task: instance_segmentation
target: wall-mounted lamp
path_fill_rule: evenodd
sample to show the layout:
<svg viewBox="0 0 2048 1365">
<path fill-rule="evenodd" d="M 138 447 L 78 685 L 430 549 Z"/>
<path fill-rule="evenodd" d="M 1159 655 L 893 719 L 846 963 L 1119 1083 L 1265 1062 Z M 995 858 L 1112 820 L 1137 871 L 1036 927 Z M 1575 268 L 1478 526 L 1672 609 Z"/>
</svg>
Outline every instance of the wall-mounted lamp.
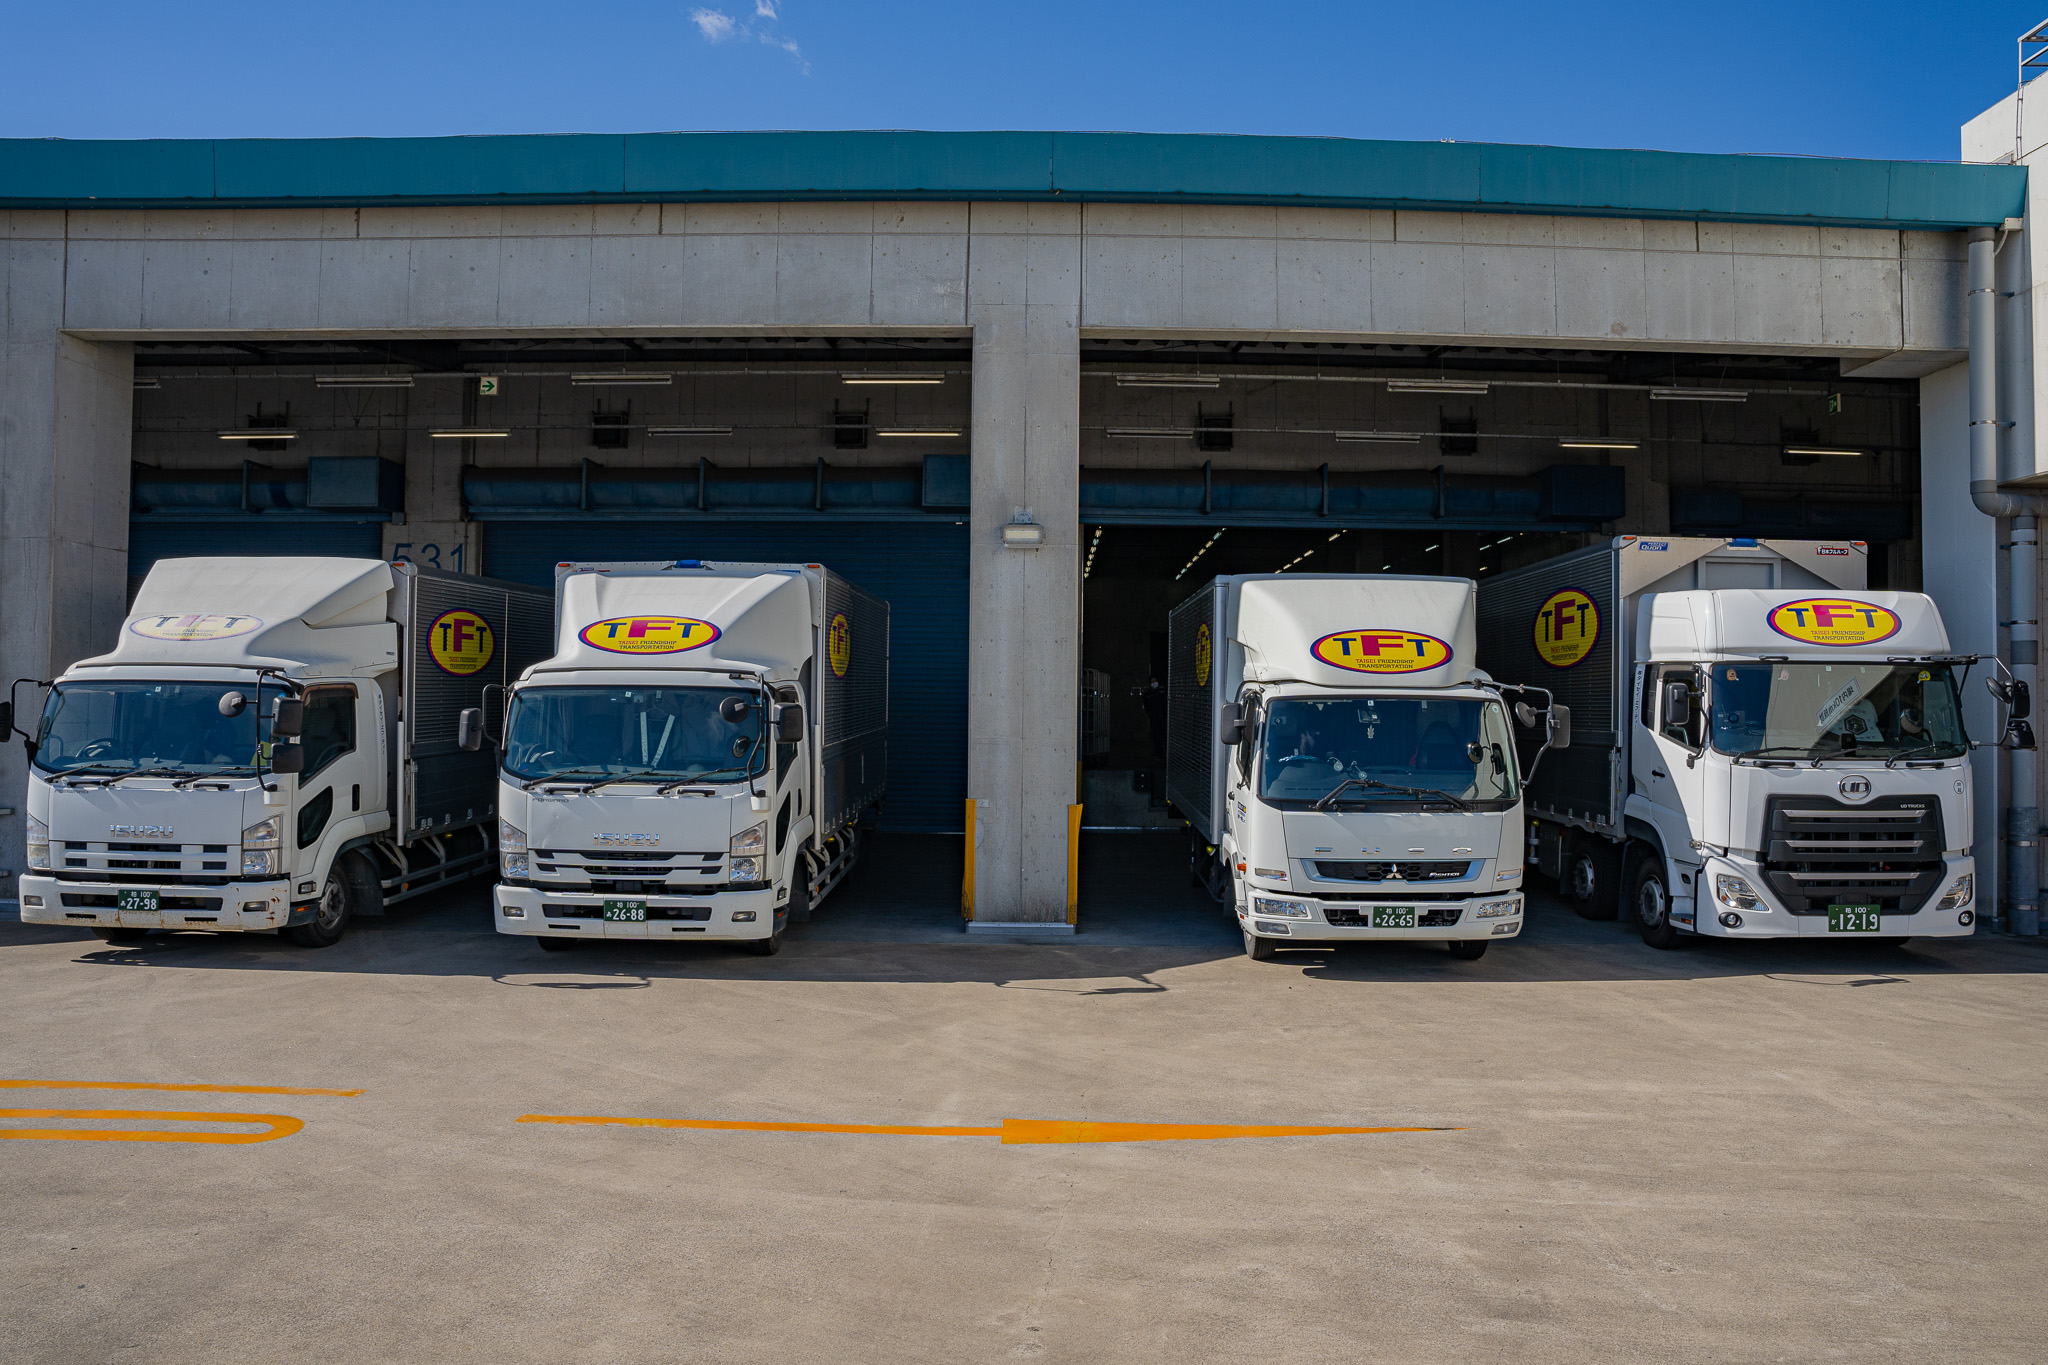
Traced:
<svg viewBox="0 0 2048 1365">
<path fill-rule="evenodd" d="M 1025 550 L 1035 550 L 1043 546 L 1045 539 L 1045 528 L 1031 521 L 1029 512 L 1020 512 L 1014 519 L 1001 528 L 1002 542 L 1006 548 Z"/>
</svg>

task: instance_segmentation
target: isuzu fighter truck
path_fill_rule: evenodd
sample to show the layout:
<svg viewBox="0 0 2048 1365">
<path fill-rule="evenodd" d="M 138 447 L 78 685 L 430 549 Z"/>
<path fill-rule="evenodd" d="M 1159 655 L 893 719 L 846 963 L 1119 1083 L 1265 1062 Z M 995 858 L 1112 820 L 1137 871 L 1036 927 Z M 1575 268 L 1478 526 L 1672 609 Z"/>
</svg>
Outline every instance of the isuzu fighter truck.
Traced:
<svg viewBox="0 0 2048 1365">
<path fill-rule="evenodd" d="M 679 561 L 653 563 L 565 563 L 557 569 L 557 653 L 526 672 L 511 692 L 504 722 L 500 795 L 501 880 L 495 891 L 497 928 L 559 951 L 586 939 L 738 940 L 762 955 L 778 951 L 786 924 L 800 919 L 846 875 L 860 852 L 859 822 L 879 805 L 887 788 L 889 605 L 819 566 Z M 470 718 L 470 742 L 482 740 L 480 713 Z"/>
<path fill-rule="evenodd" d="M 19 879 L 22 920 L 87 928 L 108 941 L 136 941 L 152 930 L 279 931 L 305 946 L 330 946 L 354 919 L 457 879 L 493 870 L 496 788 L 491 763 L 459 745 L 458 714 L 545 652 L 550 608 L 547 593 L 512 584 L 357 558 L 221 558 L 162 559 L 150 570 L 112 652 L 76 663 L 52 684 L 29 750 L 27 872 Z"/>
<path fill-rule="evenodd" d="M 1289 944 L 1342 939 L 1441 940 L 1457 958 L 1477 959 L 1491 942 L 1517 935 L 1523 923 L 1521 770 L 1510 711 L 1497 686 L 1476 668 L 1473 582 L 1463 579 L 1394 576 L 1285 574 L 1219 577 L 1171 612 L 1169 625 L 1167 792 L 1190 823 L 1193 875 L 1236 910 L 1248 955 L 1262 961 Z M 1523 703 L 1515 718 L 1525 727 L 1542 726 L 1552 748 L 1569 742 L 1569 715 Z"/>
<path fill-rule="evenodd" d="M 1936 604 L 1920 593 L 1866 590 L 1867 548 L 1857 542 L 1625 537 L 1487 579 L 1479 586 L 1481 664 L 1520 677 L 1540 677 L 1576 716 L 1576 747 L 1545 764 L 1530 782 L 1531 857 L 1589 918 L 1612 918 L 1619 907 L 1653 947 L 1672 947 L 1684 933 L 1746 938 L 1951 936 L 1973 932 L 1972 779 L 1958 687 L 1976 657 L 1953 656 Z"/>
</svg>

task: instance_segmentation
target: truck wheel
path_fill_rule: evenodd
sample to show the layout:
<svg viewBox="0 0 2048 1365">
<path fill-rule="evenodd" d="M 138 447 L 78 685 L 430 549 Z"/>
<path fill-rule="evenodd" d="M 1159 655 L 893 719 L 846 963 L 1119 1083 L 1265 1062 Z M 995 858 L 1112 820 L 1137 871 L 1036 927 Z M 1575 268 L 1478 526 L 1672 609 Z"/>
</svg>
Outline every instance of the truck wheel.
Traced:
<svg viewBox="0 0 2048 1365">
<path fill-rule="evenodd" d="M 1244 943 L 1246 955 L 1254 961 L 1271 961 L 1276 957 L 1278 945 L 1275 940 L 1258 936 L 1247 930 L 1244 933 Z"/>
<path fill-rule="evenodd" d="M 1576 841 L 1565 863 L 1562 888 L 1578 914 L 1585 919 L 1605 921 L 1615 919 L 1619 901 L 1617 881 L 1621 865 L 1618 851 L 1611 843 L 1595 838 L 1583 838 Z"/>
<path fill-rule="evenodd" d="M 1446 943 L 1447 951 L 1452 958 L 1467 961 L 1477 960 L 1484 955 L 1488 946 L 1488 940 L 1451 940 Z"/>
<path fill-rule="evenodd" d="M 1655 949 L 1671 949 L 1679 943 L 1680 931 L 1670 920 L 1670 899 L 1666 872 L 1661 857 L 1646 850 L 1636 856 L 1629 901 L 1634 910 L 1643 942 Z"/>
<path fill-rule="evenodd" d="M 564 952 L 571 951 L 576 945 L 576 939 L 563 936 L 537 936 L 536 941 L 542 950 L 550 952 Z"/>
<path fill-rule="evenodd" d="M 284 928 L 282 932 L 287 939 L 303 947 L 320 948 L 331 946 L 345 935 L 353 914 L 352 899 L 342 860 L 337 860 L 324 886 L 322 896 L 316 905 L 314 919 L 308 924 Z"/>
<path fill-rule="evenodd" d="M 351 917 L 380 916 L 384 913 L 382 885 L 374 864 L 362 851 L 353 851 L 340 858 L 341 872 L 349 892 L 351 907 Z"/>
<path fill-rule="evenodd" d="M 792 870 L 792 887 L 787 909 L 788 921 L 792 923 L 808 922 L 811 917 L 811 907 L 809 883 L 809 865 L 800 853 Z"/>
<path fill-rule="evenodd" d="M 765 938 L 747 941 L 746 946 L 748 951 L 759 956 L 772 956 L 778 954 L 782 945 L 782 931 L 778 928 Z"/>
<path fill-rule="evenodd" d="M 101 940 L 118 944 L 139 942 L 145 939 L 150 931 L 144 928 L 128 927 L 112 927 L 108 928 L 94 928 L 90 931 Z"/>
</svg>

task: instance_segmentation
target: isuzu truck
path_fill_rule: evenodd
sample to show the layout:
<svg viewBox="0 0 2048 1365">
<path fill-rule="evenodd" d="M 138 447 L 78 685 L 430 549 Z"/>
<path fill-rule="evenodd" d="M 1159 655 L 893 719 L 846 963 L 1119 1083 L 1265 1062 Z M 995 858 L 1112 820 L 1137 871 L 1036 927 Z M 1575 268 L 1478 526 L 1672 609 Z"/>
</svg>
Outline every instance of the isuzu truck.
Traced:
<svg viewBox="0 0 2048 1365">
<path fill-rule="evenodd" d="M 1653 947 L 1672 947 L 1684 933 L 1744 938 L 1949 936 L 1973 932 L 1972 779 L 1958 688 L 1976 657 L 1953 655 L 1936 604 L 1920 593 L 1866 590 L 1867 547 L 1853 542 L 1626 536 L 1487 579 L 1479 587 L 1482 665 L 1542 679 L 1576 716 L 1576 747 L 1543 766 L 1530 782 L 1530 856 L 1589 918 L 1611 919 L 1620 908 Z"/>
<path fill-rule="evenodd" d="M 887 787 L 889 605 L 820 566 L 682 561 L 650 563 L 566 563 L 557 567 L 557 653 L 527 671 L 511 691 L 503 730 L 500 793 L 501 879 L 495 893 L 497 928 L 557 951 L 589 939 L 737 940 L 762 955 L 777 952 L 787 923 L 801 920 L 850 871 L 860 851 L 860 823 L 880 805 Z M 481 742 L 482 713 L 471 716 L 470 742 Z"/>
<path fill-rule="evenodd" d="M 458 879 L 493 870 L 497 787 L 490 762 L 460 746 L 459 715 L 546 651 L 550 605 L 545 591 L 366 559 L 227 557 L 160 560 L 148 573 L 112 652 L 76 663 L 52 684 L 29 748 L 27 871 L 19 880 L 22 920 L 88 928 L 107 941 L 136 941 L 152 930 L 275 931 L 314 948 L 338 942 L 353 919 Z"/>
<path fill-rule="evenodd" d="M 1463 579 L 1395 576 L 1286 574 L 1219 577 L 1171 612 L 1169 624 L 1167 793 L 1191 825 L 1192 874 L 1238 915 L 1247 954 L 1263 961 L 1285 946 L 1341 939 L 1440 940 L 1455 957 L 1477 959 L 1490 942 L 1517 936 L 1523 924 L 1521 770 L 1514 729 L 1541 726 L 1551 747 L 1569 742 L 1569 715 L 1523 701 L 1513 720 L 1497 685 L 1476 667 L 1473 582 Z"/>
</svg>

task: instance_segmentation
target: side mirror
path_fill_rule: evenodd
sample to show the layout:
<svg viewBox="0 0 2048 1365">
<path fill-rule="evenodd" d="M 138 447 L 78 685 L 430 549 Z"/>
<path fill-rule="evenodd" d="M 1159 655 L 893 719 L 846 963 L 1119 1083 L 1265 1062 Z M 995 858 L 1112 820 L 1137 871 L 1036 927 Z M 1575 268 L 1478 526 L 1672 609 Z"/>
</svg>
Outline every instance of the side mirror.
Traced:
<svg viewBox="0 0 2048 1365">
<path fill-rule="evenodd" d="M 1514 707 L 1514 714 L 1519 725 L 1524 728 L 1533 729 L 1537 723 L 1538 713 L 1528 702 L 1517 702 Z"/>
<path fill-rule="evenodd" d="M 272 772 L 282 775 L 296 775 L 304 770 L 305 750 L 297 744 L 281 745 L 273 746 L 269 766 Z"/>
<path fill-rule="evenodd" d="M 2025 681 L 2015 680 L 2011 685 L 2011 717 L 2016 720 L 2024 720 L 2030 715 L 2031 705 L 2030 687 Z"/>
<path fill-rule="evenodd" d="M 458 745 L 463 751 L 475 752 L 480 750 L 484 737 L 484 714 L 481 708 L 464 708 L 458 715 Z"/>
<path fill-rule="evenodd" d="M 10 733 L 14 732 L 14 713 L 12 701 L 0 702 L 0 734 Z"/>
<path fill-rule="evenodd" d="M 1241 705 L 1236 703 L 1226 703 L 1220 708 L 1219 723 L 1219 739 L 1225 746 L 1236 746 L 1242 742 L 1244 735 L 1243 711 Z"/>
<path fill-rule="evenodd" d="M 719 715 L 728 724 L 740 724 L 752 708 L 744 698 L 729 695 L 720 702 Z"/>
<path fill-rule="evenodd" d="M 221 695 L 217 704 L 217 709 L 220 715 L 227 718 L 239 717 L 246 708 L 247 698 L 239 692 L 230 691 Z"/>
<path fill-rule="evenodd" d="M 2030 724 L 2024 720 L 2014 720 L 2009 723 L 2003 746 L 2015 750 L 2030 751 L 2036 749 L 2036 740 Z"/>
<path fill-rule="evenodd" d="M 777 709 L 777 740 L 782 743 L 797 743 L 802 739 L 804 732 L 804 714 L 801 704 L 790 703 L 782 705 Z"/>
<path fill-rule="evenodd" d="M 304 703 L 300 700 L 281 698 L 276 702 L 271 732 L 273 738 L 295 738 L 302 734 L 304 722 Z"/>
<path fill-rule="evenodd" d="M 1684 725 L 1690 722 L 1692 708 L 1689 690 L 1683 681 L 1672 681 L 1664 684 L 1664 722 L 1669 725 Z"/>
<path fill-rule="evenodd" d="M 1549 708 L 1550 724 L 1549 747 L 1555 749 L 1569 748 L 1571 744 L 1571 712 L 1570 707 L 1554 702 Z"/>
</svg>

